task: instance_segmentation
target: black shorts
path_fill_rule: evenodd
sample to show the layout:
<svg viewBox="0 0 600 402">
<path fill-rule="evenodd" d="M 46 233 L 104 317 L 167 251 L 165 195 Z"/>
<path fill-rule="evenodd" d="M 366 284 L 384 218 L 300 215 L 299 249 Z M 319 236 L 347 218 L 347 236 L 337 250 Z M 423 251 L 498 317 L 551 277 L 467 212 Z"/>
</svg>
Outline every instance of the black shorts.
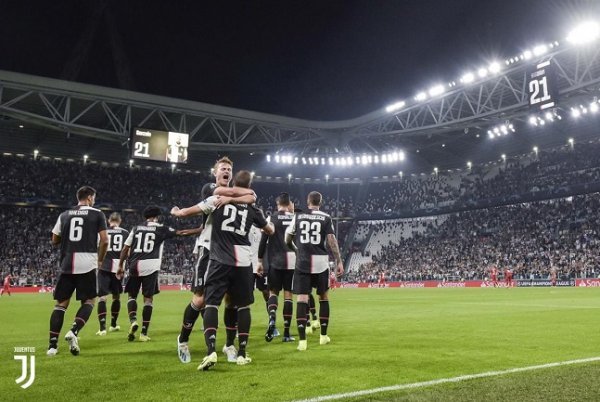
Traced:
<svg viewBox="0 0 600 402">
<path fill-rule="evenodd" d="M 122 281 L 116 277 L 116 274 L 112 272 L 103 270 L 98 270 L 98 296 L 102 297 L 108 295 L 108 294 L 115 295 L 121 294 L 123 291 L 122 285 Z"/>
<path fill-rule="evenodd" d="M 142 290 L 142 295 L 145 297 L 152 297 L 156 294 L 160 293 L 159 283 L 158 278 L 158 271 L 156 271 L 151 274 L 146 276 L 129 276 L 126 281 L 125 292 L 128 293 L 131 298 L 136 298 L 138 294 L 141 286 Z"/>
<path fill-rule="evenodd" d="M 204 247 L 200 247 L 199 250 L 198 259 L 194 267 L 193 280 L 192 278 L 191 290 L 194 294 L 203 295 L 204 291 L 205 275 L 209 260 L 209 250 Z"/>
<path fill-rule="evenodd" d="M 259 291 L 263 292 L 268 290 L 268 277 L 267 275 L 261 276 L 257 274 L 254 274 L 255 280 L 255 286 Z"/>
<path fill-rule="evenodd" d="M 316 288 L 318 296 L 324 294 L 329 288 L 329 269 L 317 274 L 303 273 L 296 270 L 294 272 L 292 289 L 294 294 L 309 294 L 312 292 L 312 288 Z"/>
<path fill-rule="evenodd" d="M 76 300 L 82 300 L 94 299 L 97 295 L 97 279 L 96 268 L 86 273 L 78 274 L 61 273 L 58 278 L 53 294 L 54 299 L 60 302 L 71 298 L 72 294 L 76 291 Z"/>
<path fill-rule="evenodd" d="M 272 291 L 278 292 L 282 290 L 287 291 L 292 291 L 292 283 L 294 274 L 294 270 L 272 269 L 269 272 L 268 279 L 269 289 Z"/>
<path fill-rule="evenodd" d="M 251 305 L 254 301 L 254 277 L 251 266 L 245 267 L 236 267 L 222 264 L 214 260 L 210 260 L 205 277 L 205 304 L 219 306 L 226 292 L 229 294 L 231 304 L 241 307 Z"/>
</svg>

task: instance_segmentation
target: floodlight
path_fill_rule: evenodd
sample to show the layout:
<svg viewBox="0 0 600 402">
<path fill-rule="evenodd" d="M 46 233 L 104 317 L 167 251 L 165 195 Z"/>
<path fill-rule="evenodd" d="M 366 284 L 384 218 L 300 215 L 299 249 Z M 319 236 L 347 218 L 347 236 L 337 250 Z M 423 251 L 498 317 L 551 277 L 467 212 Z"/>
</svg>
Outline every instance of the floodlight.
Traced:
<svg viewBox="0 0 600 402">
<path fill-rule="evenodd" d="M 501 66 L 499 62 L 495 61 L 489 65 L 488 69 L 491 73 L 495 74 L 499 72 L 501 70 Z"/>
<path fill-rule="evenodd" d="M 433 97 L 439 95 L 443 94 L 445 91 L 445 89 L 443 85 L 436 85 L 429 89 L 429 95 Z"/>
<path fill-rule="evenodd" d="M 386 112 L 390 113 L 391 112 L 398 110 L 405 106 L 405 102 L 403 101 L 399 101 L 397 102 L 387 106 L 386 108 Z"/>
<path fill-rule="evenodd" d="M 574 143 L 574 139 L 573 138 L 569 138 L 568 141 L 568 142 L 572 147 Z"/>
<path fill-rule="evenodd" d="M 572 117 L 577 118 L 581 115 L 581 114 L 580 110 L 576 108 L 572 108 L 571 111 Z"/>
<path fill-rule="evenodd" d="M 275 155 L 275 159 L 274 157 L 276 163 L 279 163 L 280 162 L 280 158 L 279 155 Z M 270 161 L 270 155 L 267 155 L 267 161 Z"/>
<path fill-rule="evenodd" d="M 467 166 L 470 170 L 472 168 L 472 164 L 469 160 L 467 163 Z"/>
<path fill-rule="evenodd" d="M 592 113 L 596 113 L 597 112 L 599 108 L 597 103 L 593 102 L 595 103 L 591 103 L 589 108 Z"/>
<path fill-rule="evenodd" d="M 527 50 L 523 53 L 522 58 L 523 58 L 527 60 L 531 58 L 532 56 L 532 52 L 529 50 Z"/>
<path fill-rule="evenodd" d="M 271 162 L 271 155 L 267 154 L 266 157 L 267 162 Z"/>
<path fill-rule="evenodd" d="M 488 72 L 487 69 L 483 68 L 480 68 L 478 71 L 478 76 L 482 78 L 486 77 Z"/>
<path fill-rule="evenodd" d="M 305 165 L 306 165 L 307 162 L 305 157 L 302 157 L 302 164 Z"/>
<path fill-rule="evenodd" d="M 533 53 L 535 56 L 539 56 L 545 54 L 547 51 L 547 46 L 545 45 L 539 45 L 535 47 L 534 46 Z"/>
<path fill-rule="evenodd" d="M 132 167 L 134 163 L 134 161 L 135 160 L 131 159 L 129 161 L 129 166 Z"/>
<path fill-rule="evenodd" d="M 593 41 L 600 37 L 600 26 L 597 22 L 593 21 L 588 21 L 581 24 L 576 27 L 568 34 L 567 39 L 570 43 L 578 45 L 581 44 L 585 44 Z"/>
<path fill-rule="evenodd" d="M 468 72 L 463 75 L 460 80 L 463 83 L 469 83 L 473 82 L 475 78 L 473 73 L 472 72 Z"/>
<path fill-rule="evenodd" d="M 537 155 L 538 151 L 538 147 L 536 146 L 533 147 L 533 153 L 534 151 Z"/>
<path fill-rule="evenodd" d="M 423 101 L 427 98 L 427 94 L 424 92 L 419 92 L 415 97 L 414 99 L 417 101 Z"/>
</svg>

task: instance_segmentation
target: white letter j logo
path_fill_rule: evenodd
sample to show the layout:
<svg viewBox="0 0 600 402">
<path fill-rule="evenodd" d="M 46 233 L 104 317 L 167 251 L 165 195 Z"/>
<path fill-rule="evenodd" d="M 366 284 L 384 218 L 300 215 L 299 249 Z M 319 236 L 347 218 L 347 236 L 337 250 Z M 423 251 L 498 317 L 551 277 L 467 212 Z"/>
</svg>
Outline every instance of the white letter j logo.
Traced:
<svg viewBox="0 0 600 402">
<path fill-rule="evenodd" d="M 16 383 L 20 385 L 23 389 L 25 389 L 32 385 L 35 379 L 35 356 L 30 354 L 30 377 L 28 381 L 23 384 L 20 383 L 24 382 L 27 377 L 28 370 L 27 365 L 27 355 L 15 355 L 13 359 L 22 361 L 22 372 L 20 377 L 15 380 Z"/>
</svg>

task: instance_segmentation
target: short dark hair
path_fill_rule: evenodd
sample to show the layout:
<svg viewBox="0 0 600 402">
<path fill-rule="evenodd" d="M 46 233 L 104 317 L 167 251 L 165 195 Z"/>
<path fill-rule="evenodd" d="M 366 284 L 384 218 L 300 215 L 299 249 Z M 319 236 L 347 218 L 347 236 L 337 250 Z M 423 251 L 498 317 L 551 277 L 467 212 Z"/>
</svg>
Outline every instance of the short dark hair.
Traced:
<svg viewBox="0 0 600 402">
<path fill-rule="evenodd" d="M 116 212 L 112 212 L 109 217 L 109 221 L 116 222 L 121 222 L 122 219 L 120 213 Z"/>
<path fill-rule="evenodd" d="M 96 190 L 93 188 L 89 186 L 84 186 L 80 188 L 79 188 L 77 192 L 77 200 L 82 201 L 86 199 L 90 196 L 92 196 L 96 194 Z"/>
<path fill-rule="evenodd" d="M 313 191 L 308 194 L 308 202 L 310 205 L 319 206 L 321 205 L 322 201 L 322 194 L 316 191 Z"/>
<path fill-rule="evenodd" d="M 275 202 L 279 205 L 286 207 L 290 205 L 290 196 L 287 192 L 283 192 L 277 196 Z"/>
<path fill-rule="evenodd" d="M 304 211 L 300 208 L 294 208 L 294 213 L 301 213 Z"/>
<path fill-rule="evenodd" d="M 144 218 L 147 219 L 159 216 L 162 214 L 161 208 L 155 205 L 149 205 L 144 209 L 143 214 Z"/>
<path fill-rule="evenodd" d="M 245 170 L 240 170 L 242 171 L 237 172 L 234 177 L 234 186 L 245 188 L 250 188 L 250 187 L 252 180 L 252 175 L 249 171 Z"/>
</svg>

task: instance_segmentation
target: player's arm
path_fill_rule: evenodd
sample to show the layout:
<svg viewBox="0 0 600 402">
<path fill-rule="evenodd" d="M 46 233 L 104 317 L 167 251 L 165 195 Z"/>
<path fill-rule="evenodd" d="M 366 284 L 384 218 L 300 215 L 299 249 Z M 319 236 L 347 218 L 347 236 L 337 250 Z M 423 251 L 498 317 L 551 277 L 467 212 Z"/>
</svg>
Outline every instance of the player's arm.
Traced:
<svg viewBox="0 0 600 402">
<path fill-rule="evenodd" d="M 121 252 L 119 257 L 119 266 L 117 271 L 116 276 L 119 279 L 123 278 L 124 270 L 124 264 L 130 253 L 130 249 L 133 242 L 133 238 L 135 229 L 130 231 L 129 235 L 125 241 Z"/>
<path fill-rule="evenodd" d="M 231 188 L 227 187 L 219 187 L 215 188 L 214 193 L 218 198 L 215 203 L 215 206 L 218 208 L 224 205 L 229 204 L 246 204 L 250 205 L 255 203 L 257 198 L 255 192 L 250 189 L 235 186 Z"/>
<path fill-rule="evenodd" d="M 202 227 L 200 227 L 198 228 L 186 229 L 176 230 L 175 233 L 176 236 L 188 236 L 200 234 L 202 231 Z"/>
<path fill-rule="evenodd" d="M 297 248 L 293 241 L 295 236 L 295 226 L 296 218 L 295 215 L 285 232 L 285 242 L 289 250 L 293 251 L 293 252 L 297 253 Z"/>
<path fill-rule="evenodd" d="M 336 271 L 336 275 L 339 276 L 343 275 L 344 271 L 342 259 L 337 240 L 335 234 L 327 234 L 327 242 L 329 247 L 333 254 L 336 261 L 337 266 Z"/>
<path fill-rule="evenodd" d="M 202 214 L 208 215 L 216 208 L 215 203 L 217 197 L 210 197 L 205 200 L 197 204 L 190 207 L 181 209 L 175 205 L 170 212 L 172 216 L 183 218 L 194 216 Z"/>
<path fill-rule="evenodd" d="M 126 260 L 129 256 L 130 248 L 130 246 L 126 245 L 124 245 L 122 251 L 121 250 L 119 261 L 119 265 L 118 269 L 116 273 L 116 277 L 119 279 L 123 278 L 124 270 L 124 264 Z"/>
<path fill-rule="evenodd" d="M 98 252 L 98 265 L 101 266 L 103 262 L 107 252 L 109 240 L 108 239 L 107 230 L 102 230 L 97 234 L 99 235 Z"/>
<path fill-rule="evenodd" d="M 258 257 L 257 274 L 258 272 L 261 276 L 264 271 L 263 264 L 263 260 L 269 236 L 265 233 L 263 232 L 261 236 L 261 240 L 260 241 L 257 255 Z"/>
<path fill-rule="evenodd" d="M 61 222 L 60 215 L 53 229 L 52 230 L 51 243 L 53 246 L 57 246 L 60 244 L 61 240 Z"/>
<path fill-rule="evenodd" d="M 176 233 L 179 236 L 186 236 L 200 234 L 203 230 L 203 226 L 199 226 L 201 227 L 191 229 L 187 229 L 177 230 Z"/>
</svg>

